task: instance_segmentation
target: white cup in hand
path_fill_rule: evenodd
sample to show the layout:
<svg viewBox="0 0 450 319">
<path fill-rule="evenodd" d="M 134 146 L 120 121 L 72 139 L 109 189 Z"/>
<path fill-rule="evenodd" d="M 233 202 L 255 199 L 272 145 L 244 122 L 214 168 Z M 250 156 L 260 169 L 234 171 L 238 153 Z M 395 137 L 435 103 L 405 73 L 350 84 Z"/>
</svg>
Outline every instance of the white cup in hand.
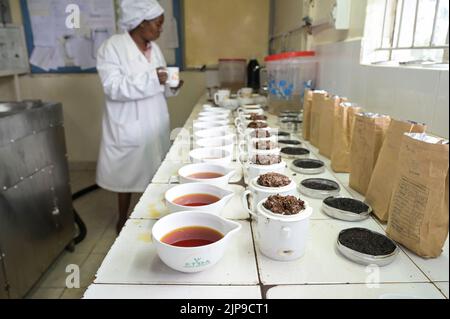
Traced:
<svg viewBox="0 0 450 319">
<path fill-rule="evenodd" d="M 167 84 L 172 88 L 176 88 L 179 86 L 180 82 L 180 72 L 179 67 L 168 67 L 166 68 L 168 77 Z"/>
</svg>

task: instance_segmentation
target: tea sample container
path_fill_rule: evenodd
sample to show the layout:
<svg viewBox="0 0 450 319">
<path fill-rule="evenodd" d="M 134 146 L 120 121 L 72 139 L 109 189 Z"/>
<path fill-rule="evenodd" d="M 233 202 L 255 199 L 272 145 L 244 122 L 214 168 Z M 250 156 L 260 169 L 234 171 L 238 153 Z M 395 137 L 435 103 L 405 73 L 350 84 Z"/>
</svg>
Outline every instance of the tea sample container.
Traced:
<svg viewBox="0 0 450 319">
<path fill-rule="evenodd" d="M 347 258 L 359 264 L 366 265 L 386 266 L 393 262 L 400 251 L 396 243 L 387 237 L 379 233 L 363 228 L 352 228 L 341 231 L 337 240 L 337 248 L 340 253 Z"/>
<path fill-rule="evenodd" d="M 283 146 L 300 146 L 302 144 L 301 141 L 297 140 L 291 140 L 281 139 L 277 142 Z"/>
<path fill-rule="evenodd" d="M 324 199 L 331 196 L 337 196 L 340 191 L 340 186 L 335 182 L 331 180 L 318 178 L 311 179 L 307 179 L 302 181 L 299 186 L 299 191 L 303 194 L 309 197 L 317 199 Z"/>
<path fill-rule="evenodd" d="M 350 221 L 359 221 L 367 219 L 370 215 L 372 211 L 371 207 L 365 203 L 355 199 L 350 198 L 338 197 L 327 197 L 323 202 L 322 207 L 322 211 L 329 216 L 339 220 Z"/>
<path fill-rule="evenodd" d="M 281 155 L 286 158 L 289 159 L 296 159 L 307 158 L 310 156 L 310 152 L 308 149 L 299 147 L 286 147 L 281 149 Z"/>
<path fill-rule="evenodd" d="M 295 172 L 302 174 L 313 175 L 320 174 L 324 172 L 325 172 L 325 163 L 319 160 L 311 159 L 296 159 L 291 165 L 291 169 Z"/>
</svg>

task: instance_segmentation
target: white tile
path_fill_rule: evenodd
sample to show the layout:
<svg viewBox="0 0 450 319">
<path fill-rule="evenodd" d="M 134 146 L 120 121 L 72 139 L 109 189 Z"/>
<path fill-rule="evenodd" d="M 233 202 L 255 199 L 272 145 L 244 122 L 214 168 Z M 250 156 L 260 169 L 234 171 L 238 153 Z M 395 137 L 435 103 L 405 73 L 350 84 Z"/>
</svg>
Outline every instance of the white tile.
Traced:
<svg viewBox="0 0 450 319">
<path fill-rule="evenodd" d="M 96 284 L 89 287 L 84 296 L 84 299 L 237 299 L 261 299 L 261 292 L 259 286 L 185 286 L 174 285 L 168 286 L 160 285 L 156 286 L 146 285 L 100 285 Z"/>
<path fill-rule="evenodd" d="M 448 238 L 443 248 L 443 252 L 441 256 L 437 258 L 433 259 L 425 259 L 418 256 L 412 252 L 405 248 L 403 248 L 407 254 L 420 269 L 429 277 L 431 281 L 449 281 L 449 240 Z"/>
<path fill-rule="evenodd" d="M 151 235 L 151 229 L 155 222 L 150 220 L 129 220 L 105 259 L 97 274 L 97 278 L 94 283 L 99 284 L 177 284 L 188 285 L 192 284 L 205 285 L 257 285 L 258 279 L 254 251 L 251 234 L 249 222 L 241 222 L 242 230 L 231 240 L 223 258 L 212 268 L 200 273 L 186 274 L 172 270 L 161 261 L 152 242 Z"/>
<path fill-rule="evenodd" d="M 178 185 L 158 184 L 150 184 L 146 190 L 132 213 L 130 218 L 135 219 L 158 219 L 170 213 L 165 200 L 165 193 L 171 188 Z M 229 219 L 242 220 L 249 218 L 249 215 L 247 211 L 243 206 L 241 199 L 244 191 L 244 187 L 237 185 L 229 185 L 225 188 L 235 192 L 235 196 L 226 204 L 221 213 L 221 216 Z"/>
<path fill-rule="evenodd" d="M 388 67 L 368 67 L 366 74 L 367 78 L 367 84 L 366 105 L 362 106 L 367 111 L 384 114 L 391 115 L 397 106 L 396 103 L 396 84 L 397 86 L 396 70 Z"/>
<path fill-rule="evenodd" d="M 344 96 L 348 97 L 351 93 L 351 87 L 355 81 L 352 77 L 353 55 L 353 42 L 338 42 L 336 48 L 336 61 L 335 66 L 337 75 L 333 82 L 332 87 L 336 89 L 330 93 L 340 96 Z"/>
<path fill-rule="evenodd" d="M 152 183 L 153 184 L 168 184 L 171 180 L 172 177 L 176 177 L 178 174 L 178 170 L 187 164 L 185 164 L 185 163 L 172 161 L 166 159 L 161 165 L 156 173 L 153 178 Z"/>
<path fill-rule="evenodd" d="M 438 282 L 434 284 L 441 290 L 441 291 L 445 296 L 448 300 L 449 296 L 449 282 Z"/>
<path fill-rule="evenodd" d="M 367 67 L 364 66 L 359 63 L 352 63 L 349 70 L 351 79 L 350 92 L 347 96 L 350 102 L 357 103 L 362 106 L 366 106 L 368 90 L 369 90 L 367 75 L 368 71 Z"/>
<path fill-rule="evenodd" d="M 366 106 L 368 85 L 367 87 L 367 67 L 362 65 L 358 63 L 357 64 L 353 63 L 350 69 L 351 79 L 350 92 L 347 97 L 348 97 L 350 102 L 356 103 L 364 107 Z"/>
<path fill-rule="evenodd" d="M 449 137 L 449 75 L 449 71 L 440 71 L 440 78 L 436 104 L 434 116 L 431 126 L 429 130 L 436 135 L 444 137 L 448 139 Z"/>
<path fill-rule="evenodd" d="M 412 283 L 400 284 L 397 283 L 393 284 L 381 284 L 376 287 L 371 287 L 364 284 L 324 285 L 283 286 L 272 287 L 267 293 L 267 299 L 386 299 L 438 299 L 443 299 L 442 295 L 436 287 L 430 283 Z"/>
<path fill-rule="evenodd" d="M 377 271 L 355 263 L 342 256 L 336 249 L 336 242 L 339 232 L 344 229 L 355 227 L 364 227 L 381 233 L 384 231 L 371 219 L 356 224 L 334 220 L 311 220 L 310 229 L 306 253 L 301 259 L 291 262 L 278 262 L 263 256 L 257 247 L 258 263 L 262 282 L 267 285 L 288 284 L 364 283 L 368 280 L 374 280 L 373 272 Z M 391 265 L 379 268 L 379 283 L 404 282 L 428 282 L 428 280 L 402 251 Z"/>
<path fill-rule="evenodd" d="M 165 200 L 165 192 L 176 185 L 160 184 L 150 184 L 146 190 L 131 214 L 130 218 L 139 219 L 158 219 L 170 213 L 169 212 Z"/>
<path fill-rule="evenodd" d="M 394 80 L 396 80 L 395 89 L 395 107 L 387 113 L 398 120 L 411 120 L 432 125 L 434 111 L 435 109 L 439 80 L 439 73 L 434 70 L 427 70 L 403 68 L 395 68 Z"/>
</svg>

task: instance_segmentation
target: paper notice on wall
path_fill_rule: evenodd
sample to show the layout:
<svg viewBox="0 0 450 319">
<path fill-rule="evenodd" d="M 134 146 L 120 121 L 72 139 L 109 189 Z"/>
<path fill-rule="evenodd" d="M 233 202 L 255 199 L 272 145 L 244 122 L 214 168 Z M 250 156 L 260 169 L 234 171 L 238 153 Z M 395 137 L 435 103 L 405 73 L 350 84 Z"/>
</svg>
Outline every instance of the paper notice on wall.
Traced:
<svg viewBox="0 0 450 319">
<path fill-rule="evenodd" d="M 35 66 L 40 68 L 46 71 L 50 70 L 51 59 L 52 53 L 53 48 L 49 47 L 35 47 L 30 58 L 30 63 Z"/>
<path fill-rule="evenodd" d="M 96 60 L 93 54 L 93 40 L 82 37 L 74 37 L 69 40 L 66 44 L 66 50 L 69 55 L 73 60 L 75 65 L 80 67 L 82 70 L 93 68 L 96 66 Z"/>
<path fill-rule="evenodd" d="M 35 46 L 46 47 L 54 47 L 55 43 L 57 37 L 56 36 L 53 17 L 50 15 L 46 16 L 34 16 L 31 21 L 33 33 L 34 42 Z M 39 31 L 41 30 L 45 30 L 45 32 Z"/>
<path fill-rule="evenodd" d="M 104 29 L 101 29 L 97 30 L 92 30 L 93 51 L 92 53 L 94 58 L 96 58 L 98 50 L 103 43 L 105 41 L 112 35 L 109 30 Z"/>
</svg>

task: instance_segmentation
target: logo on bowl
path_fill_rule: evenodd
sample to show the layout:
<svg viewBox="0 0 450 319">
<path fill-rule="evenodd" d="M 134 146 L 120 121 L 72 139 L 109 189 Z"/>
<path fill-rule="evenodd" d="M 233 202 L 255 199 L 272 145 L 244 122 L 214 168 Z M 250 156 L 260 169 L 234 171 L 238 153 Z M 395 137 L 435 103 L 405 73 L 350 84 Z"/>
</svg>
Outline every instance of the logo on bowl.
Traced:
<svg viewBox="0 0 450 319">
<path fill-rule="evenodd" d="M 185 263 L 184 267 L 188 269 L 203 267 L 204 267 L 210 264 L 211 262 L 208 260 L 204 260 L 201 258 L 194 258 L 193 261 L 187 262 Z"/>
</svg>

